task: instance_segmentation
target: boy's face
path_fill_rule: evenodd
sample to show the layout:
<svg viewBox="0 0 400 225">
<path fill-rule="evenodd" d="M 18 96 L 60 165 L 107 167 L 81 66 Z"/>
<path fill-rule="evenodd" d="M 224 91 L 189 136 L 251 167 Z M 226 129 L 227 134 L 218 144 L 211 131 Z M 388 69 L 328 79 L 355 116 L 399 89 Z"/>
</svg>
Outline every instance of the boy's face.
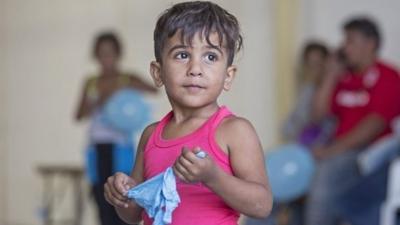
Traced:
<svg viewBox="0 0 400 225">
<path fill-rule="evenodd" d="M 236 71 L 236 67 L 227 65 L 228 57 L 226 49 L 219 46 L 219 36 L 215 33 L 211 33 L 209 39 L 212 44 L 220 47 L 214 47 L 208 44 L 204 36 L 202 37 L 197 33 L 193 38 L 191 45 L 188 43 L 181 43 L 180 32 L 176 32 L 174 36 L 168 39 L 162 52 L 162 63 L 156 62 L 152 62 L 150 68 L 153 79 L 158 87 L 165 85 L 166 92 L 172 105 L 194 108 L 216 103 L 218 97 L 223 89 L 229 90 Z"/>
</svg>

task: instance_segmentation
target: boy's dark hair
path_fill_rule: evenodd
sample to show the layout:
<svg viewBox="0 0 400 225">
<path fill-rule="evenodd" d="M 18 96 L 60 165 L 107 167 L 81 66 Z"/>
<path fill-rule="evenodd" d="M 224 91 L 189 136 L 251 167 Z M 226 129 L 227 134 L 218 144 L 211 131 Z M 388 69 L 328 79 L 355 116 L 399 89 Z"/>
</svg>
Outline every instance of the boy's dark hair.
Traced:
<svg viewBox="0 0 400 225">
<path fill-rule="evenodd" d="M 231 65 L 233 61 L 235 53 L 241 49 L 242 45 L 242 38 L 238 21 L 234 16 L 216 4 L 209 2 L 196 1 L 190 2 L 179 3 L 164 11 L 164 13 L 158 18 L 154 32 L 154 47 L 156 60 L 161 63 L 161 54 L 164 49 L 166 41 L 178 32 L 180 32 L 182 43 L 187 43 L 191 44 L 192 39 L 196 33 L 200 32 L 200 35 L 204 35 L 206 40 L 209 45 L 214 46 L 209 39 L 211 33 L 216 32 L 219 37 L 219 46 L 221 47 L 223 42 L 225 41 L 228 54 L 228 65 Z"/>
<path fill-rule="evenodd" d="M 371 39 L 375 41 L 376 46 L 376 50 L 380 48 L 381 42 L 381 37 L 378 26 L 377 25 L 372 19 L 365 17 L 358 17 L 352 19 L 345 23 L 343 27 L 345 31 L 357 31 L 359 32 L 366 37 Z"/>
<path fill-rule="evenodd" d="M 309 41 L 305 46 L 302 54 L 303 60 L 306 59 L 306 58 L 310 52 L 315 51 L 317 51 L 321 53 L 322 57 L 324 57 L 324 58 L 328 56 L 329 52 L 328 48 L 323 43 L 315 41 Z"/>
<path fill-rule="evenodd" d="M 107 42 L 111 43 L 113 45 L 114 49 L 118 56 L 121 56 L 122 54 L 122 50 L 121 43 L 118 37 L 115 33 L 111 32 L 103 32 L 98 35 L 95 40 L 93 50 L 93 56 L 95 57 L 99 56 L 98 55 L 99 48 L 102 43 Z"/>
</svg>

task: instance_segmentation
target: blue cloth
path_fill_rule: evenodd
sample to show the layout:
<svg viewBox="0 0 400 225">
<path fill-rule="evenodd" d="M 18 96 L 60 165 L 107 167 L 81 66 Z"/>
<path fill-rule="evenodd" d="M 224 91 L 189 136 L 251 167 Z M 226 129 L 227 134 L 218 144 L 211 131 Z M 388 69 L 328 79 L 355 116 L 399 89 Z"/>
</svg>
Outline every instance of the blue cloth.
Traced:
<svg viewBox="0 0 400 225">
<path fill-rule="evenodd" d="M 128 191 L 128 198 L 134 199 L 136 203 L 145 209 L 150 218 L 153 218 L 154 220 L 153 224 L 158 225 L 162 225 L 171 223 L 172 217 L 172 213 L 177 206 L 180 202 L 180 198 L 178 193 L 176 190 L 176 180 L 171 167 L 169 167 L 165 172 L 160 174 L 133 188 Z"/>
<path fill-rule="evenodd" d="M 172 214 L 175 209 L 180 203 L 180 198 L 178 193 L 176 189 L 176 180 L 175 176 L 171 167 L 168 167 L 165 172 L 159 174 L 155 176 L 143 183 L 129 190 L 127 196 L 134 201 L 143 208 L 145 209 L 149 217 L 153 219 L 153 225 L 163 225 L 170 224 L 172 220 Z M 201 151 L 195 154 L 197 157 L 202 158 L 206 157 L 206 152 Z"/>
</svg>

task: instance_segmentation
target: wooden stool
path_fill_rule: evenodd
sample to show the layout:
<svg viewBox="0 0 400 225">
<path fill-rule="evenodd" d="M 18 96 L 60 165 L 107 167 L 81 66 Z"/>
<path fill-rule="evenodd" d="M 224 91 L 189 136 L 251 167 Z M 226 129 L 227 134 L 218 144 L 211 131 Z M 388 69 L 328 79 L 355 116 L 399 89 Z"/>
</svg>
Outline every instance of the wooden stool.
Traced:
<svg viewBox="0 0 400 225">
<path fill-rule="evenodd" d="M 83 202 L 83 193 L 82 188 L 84 172 L 83 168 L 79 166 L 63 165 L 41 165 L 37 167 L 39 173 L 43 178 L 44 182 L 43 197 L 44 210 L 43 208 L 44 225 L 51 225 L 59 223 L 66 224 L 77 225 L 81 225 L 82 220 Z M 74 214 L 73 218 L 63 221 L 56 221 L 53 217 L 54 210 L 58 207 L 54 203 L 56 196 L 62 196 L 69 185 L 73 190 L 73 200 Z M 65 179 L 69 182 L 65 182 L 66 186 L 60 188 L 53 184 L 55 179 L 59 179 L 60 178 Z"/>
</svg>

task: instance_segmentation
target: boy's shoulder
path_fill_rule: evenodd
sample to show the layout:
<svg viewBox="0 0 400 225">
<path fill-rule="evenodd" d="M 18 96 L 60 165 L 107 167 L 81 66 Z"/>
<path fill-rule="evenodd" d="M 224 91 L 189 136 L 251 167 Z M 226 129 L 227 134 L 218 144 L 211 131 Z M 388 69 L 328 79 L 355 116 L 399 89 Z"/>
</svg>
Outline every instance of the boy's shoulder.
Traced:
<svg viewBox="0 0 400 225">
<path fill-rule="evenodd" d="M 255 130 L 253 126 L 249 120 L 245 118 L 233 115 L 226 118 L 222 120 L 221 124 L 218 127 L 216 132 L 219 133 L 223 133 L 225 137 L 225 135 L 234 137 L 238 135 L 239 134 L 251 133 L 255 132 Z"/>
<path fill-rule="evenodd" d="M 143 137 L 147 137 L 148 140 L 148 137 L 152 134 L 159 123 L 159 121 L 158 121 L 156 122 L 155 122 L 149 125 L 143 130 L 142 135 Z"/>
<path fill-rule="evenodd" d="M 258 146 L 259 141 L 256 131 L 250 121 L 242 117 L 232 116 L 225 118 L 217 128 L 215 132 L 215 138 L 217 142 L 223 149 L 227 149 L 230 155 L 237 150 L 241 151 L 243 148 L 244 150 L 243 146 L 250 147 Z"/>
<path fill-rule="evenodd" d="M 144 149 L 147 144 L 147 143 L 150 138 L 150 137 L 153 133 L 159 122 L 155 122 L 149 125 L 144 129 L 140 138 L 139 147 L 139 149 Z"/>
</svg>

